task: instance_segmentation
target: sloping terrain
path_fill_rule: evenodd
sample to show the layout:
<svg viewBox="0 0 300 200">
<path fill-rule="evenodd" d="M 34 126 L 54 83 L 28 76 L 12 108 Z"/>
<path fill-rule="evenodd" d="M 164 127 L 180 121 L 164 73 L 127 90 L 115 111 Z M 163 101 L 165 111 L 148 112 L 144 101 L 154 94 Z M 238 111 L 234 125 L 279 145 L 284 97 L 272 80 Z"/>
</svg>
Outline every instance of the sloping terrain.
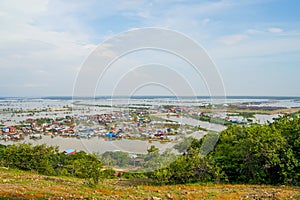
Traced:
<svg viewBox="0 0 300 200">
<path fill-rule="evenodd" d="M 55 177 L 44 176 L 29 172 L 0 168 L 0 199 L 300 199 L 300 188 L 296 187 L 282 186 L 248 185 L 229 185 L 219 184 L 202 186 L 204 185 L 183 185 L 161 186 L 151 186 L 143 184 L 143 182 L 121 179 L 104 180 L 95 187 L 90 187 L 85 184 L 84 180 L 75 178 Z"/>
</svg>

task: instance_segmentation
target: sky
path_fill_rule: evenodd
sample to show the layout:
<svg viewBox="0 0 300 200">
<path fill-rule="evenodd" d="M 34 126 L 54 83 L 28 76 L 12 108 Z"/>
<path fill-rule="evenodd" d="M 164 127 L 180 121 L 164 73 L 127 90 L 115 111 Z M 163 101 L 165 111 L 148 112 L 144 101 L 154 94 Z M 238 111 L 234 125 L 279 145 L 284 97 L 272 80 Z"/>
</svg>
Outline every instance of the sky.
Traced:
<svg viewBox="0 0 300 200">
<path fill-rule="evenodd" d="M 84 1 L 80 0 L 1 0 L 0 5 L 0 67 L 1 71 L 0 88 L 0 96 L 66 96 L 73 95 L 77 80 L 90 55 L 100 46 L 108 40 L 126 32 L 147 27 L 152 27 L 175 31 L 198 43 L 205 51 L 215 65 L 223 84 L 226 95 L 265 96 L 300 96 L 299 80 L 300 70 L 300 1 L 296 0 L 165 0 L 129 0 L 125 1 L 97 0 Z M 120 94 L 153 95 L 175 94 L 169 88 L 180 88 L 180 91 L 185 91 L 180 81 L 172 81 L 175 76 L 188 81 L 196 95 L 211 95 L 204 77 L 194 77 L 189 65 L 165 53 L 147 50 L 134 53 L 119 59 L 106 75 L 95 86 L 95 95 L 105 95 L 117 85 L 122 85 Z M 148 83 L 136 82 L 135 87 L 129 82 L 135 78 L 143 80 L 146 74 Z M 130 73 L 121 72 L 120 67 L 126 68 Z M 153 79 L 151 84 L 151 77 L 159 77 L 159 79 Z M 171 80 L 160 83 L 162 79 Z M 144 74 L 136 77 L 137 73 Z M 133 91 L 124 91 L 129 88 Z M 147 35 L 142 39 L 147 40 Z M 101 85 L 101 81 L 107 83 Z M 187 95 L 190 93 L 181 93 Z"/>
</svg>

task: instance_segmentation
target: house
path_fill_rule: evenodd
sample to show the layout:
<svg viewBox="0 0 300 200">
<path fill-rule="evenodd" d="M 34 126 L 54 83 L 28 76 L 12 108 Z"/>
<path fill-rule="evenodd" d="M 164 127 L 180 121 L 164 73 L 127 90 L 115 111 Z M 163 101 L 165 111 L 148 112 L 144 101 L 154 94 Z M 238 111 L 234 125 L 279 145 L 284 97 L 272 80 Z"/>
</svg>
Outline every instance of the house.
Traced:
<svg viewBox="0 0 300 200">
<path fill-rule="evenodd" d="M 115 134 L 111 132 L 110 132 L 105 135 L 108 137 L 116 137 L 116 134 Z"/>
<path fill-rule="evenodd" d="M 3 133 L 12 134 L 10 133 L 15 133 L 16 131 L 16 129 L 12 126 L 6 126 L 8 127 L 3 127 L 2 130 Z"/>
<path fill-rule="evenodd" d="M 3 127 L 2 130 L 3 133 L 9 133 L 10 131 L 8 127 Z"/>
<path fill-rule="evenodd" d="M 40 134 L 32 134 L 34 135 L 30 135 L 29 138 L 32 139 L 41 139 L 42 137 L 42 135 Z"/>
<path fill-rule="evenodd" d="M 59 125 L 59 122 L 58 121 L 54 121 L 53 123 L 52 121 L 52 124 L 57 125 Z"/>
<path fill-rule="evenodd" d="M 76 150 L 72 149 L 67 149 L 69 150 L 65 150 L 63 153 L 68 156 L 76 153 Z"/>
</svg>

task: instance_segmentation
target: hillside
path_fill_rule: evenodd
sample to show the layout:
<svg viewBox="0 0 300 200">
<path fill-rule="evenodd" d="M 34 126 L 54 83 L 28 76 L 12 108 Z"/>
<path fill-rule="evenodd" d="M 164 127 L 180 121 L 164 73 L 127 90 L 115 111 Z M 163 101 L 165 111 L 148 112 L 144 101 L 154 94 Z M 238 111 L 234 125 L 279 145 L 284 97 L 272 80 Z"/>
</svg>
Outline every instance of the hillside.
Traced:
<svg viewBox="0 0 300 200">
<path fill-rule="evenodd" d="M 252 185 L 230 185 L 226 184 L 206 185 L 181 185 L 159 186 L 149 186 L 133 180 L 119 179 L 104 180 L 95 187 L 90 187 L 86 185 L 82 179 L 72 178 L 44 176 L 29 172 L 0 168 L 0 193 L 1 199 L 86 199 L 86 198 L 93 199 L 300 199 L 300 187 L 278 186 Z"/>
</svg>

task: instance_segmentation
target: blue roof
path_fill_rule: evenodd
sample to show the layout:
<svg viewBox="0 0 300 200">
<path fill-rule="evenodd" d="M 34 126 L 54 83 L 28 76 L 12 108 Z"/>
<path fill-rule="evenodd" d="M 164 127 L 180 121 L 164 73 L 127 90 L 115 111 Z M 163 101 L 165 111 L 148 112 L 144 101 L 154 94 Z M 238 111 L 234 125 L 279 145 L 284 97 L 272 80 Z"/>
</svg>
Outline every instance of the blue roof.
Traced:
<svg viewBox="0 0 300 200">
<path fill-rule="evenodd" d="M 105 135 L 108 137 L 116 137 L 116 135 L 114 133 L 110 132 Z"/>
<path fill-rule="evenodd" d="M 74 149 L 67 149 L 69 150 L 65 150 L 64 153 L 69 154 L 75 151 Z"/>
</svg>

